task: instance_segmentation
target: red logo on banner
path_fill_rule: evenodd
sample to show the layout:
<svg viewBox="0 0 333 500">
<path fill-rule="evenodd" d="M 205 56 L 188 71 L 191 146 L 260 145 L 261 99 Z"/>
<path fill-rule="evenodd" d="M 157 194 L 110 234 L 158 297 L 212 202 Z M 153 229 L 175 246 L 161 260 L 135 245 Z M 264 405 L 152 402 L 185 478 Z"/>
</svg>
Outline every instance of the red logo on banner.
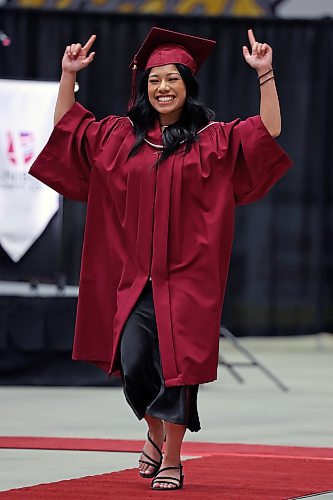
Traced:
<svg viewBox="0 0 333 500">
<path fill-rule="evenodd" d="M 13 136 L 12 134 L 9 130 L 7 133 L 7 155 L 8 159 L 12 164 L 16 165 L 17 164 L 16 153 L 15 155 Z"/>
<path fill-rule="evenodd" d="M 22 131 L 18 133 L 19 137 L 19 143 L 22 155 L 22 159 L 24 164 L 28 163 L 33 159 L 34 151 L 34 133 L 27 131 Z M 7 131 L 7 157 L 10 163 L 14 165 L 18 165 L 18 160 L 17 156 L 18 152 L 15 148 L 14 134 L 10 131 Z"/>
</svg>

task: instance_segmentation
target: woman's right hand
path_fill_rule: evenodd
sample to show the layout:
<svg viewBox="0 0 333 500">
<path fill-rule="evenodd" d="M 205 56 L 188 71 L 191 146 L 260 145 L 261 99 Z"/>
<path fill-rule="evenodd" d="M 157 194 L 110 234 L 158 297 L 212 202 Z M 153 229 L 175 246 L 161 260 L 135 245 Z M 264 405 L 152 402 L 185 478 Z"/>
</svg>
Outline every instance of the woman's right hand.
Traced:
<svg viewBox="0 0 333 500">
<path fill-rule="evenodd" d="M 62 60 L 62 68 L 63 72 L 71 73 L 75 73 L 85 68 L 92 62 L 94 58 L 95 52 L 92 52 L 88 55 L 87 55 L 93 44 L 96 38 L 96 35 L 92 35 L 84 46 L 82 47 L 80 43 L 78 43 L 67 46 Z"/>
</svg>

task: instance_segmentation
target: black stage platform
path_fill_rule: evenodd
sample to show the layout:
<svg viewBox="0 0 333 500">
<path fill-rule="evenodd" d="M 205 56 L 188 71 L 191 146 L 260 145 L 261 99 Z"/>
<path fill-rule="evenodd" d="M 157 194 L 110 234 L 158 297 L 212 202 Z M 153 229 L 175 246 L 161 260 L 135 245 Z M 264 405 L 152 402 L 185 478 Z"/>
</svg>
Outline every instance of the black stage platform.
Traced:
<svg viewBox="0 0 333 500">
<path fill-rule="evenodd" d="M 34 289 L 27 283 L 5 282 L 1 281 L 0 308 L 0 385 L 50 385 L 55 386 L 80 385 L 84 386 L 91 385 L 119 385 L 120 380 L 116 377 L 109 380 L 103 371 L 90 364 L 72 360 L 71 357 L 77 301 L 77 287 L 67 286 L 63 292 L 54 285 L 43 284 Z"/>
</svg>

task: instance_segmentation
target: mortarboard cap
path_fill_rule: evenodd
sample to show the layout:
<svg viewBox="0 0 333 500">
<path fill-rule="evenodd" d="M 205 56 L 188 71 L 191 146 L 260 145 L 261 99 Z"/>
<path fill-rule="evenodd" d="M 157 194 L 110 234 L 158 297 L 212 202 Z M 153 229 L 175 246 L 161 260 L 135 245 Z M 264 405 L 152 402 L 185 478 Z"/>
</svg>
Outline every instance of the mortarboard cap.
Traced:
<svg viewBox="0 0 333 500">
<path fill-rule="evenodd" d="M 169 64 L 181 63 L 190 68 L 193 73 L 196 73 L 214 47 L 216 43 L 215 41 L 185 34 L 159 28 L 153 27 L 134 57 L 130 67 L 136 65 L 138 69 L 142 71 L 155 66 L 159 66 Z"/>
<path fill-rule="evenodd" d="M 180 63 L 186 66 L 195 74 L 199 69 L 214 47 L 216 43 L 215 41 L 185 34 L 164 29 L 153 27 L 134 57 L 130 65 L 132 69 L 132 95 L 129 107 L 134 106 L 135 96 L 135 82 L 137 69 L 142 71 L 157 66 Z"/>
</svg>

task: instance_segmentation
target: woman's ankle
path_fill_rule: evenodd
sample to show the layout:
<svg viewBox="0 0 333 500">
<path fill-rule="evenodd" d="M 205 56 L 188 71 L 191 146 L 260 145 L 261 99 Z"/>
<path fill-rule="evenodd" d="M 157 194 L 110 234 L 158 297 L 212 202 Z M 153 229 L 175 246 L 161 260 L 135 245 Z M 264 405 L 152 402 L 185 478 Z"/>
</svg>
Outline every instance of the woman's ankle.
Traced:
<svg viewBox="0 0 333 500">
<path fill-rule="evenodd" d="M 147 423 L 149 431 L 149 435 L 154 442 L 155 440 L 160 441 L 162 438 L 164 441 L 164 432 L 163 421 L 159 419 L 157 419 L 146 414 L 145 419 Z"/>
<path fill-rule="evenodd" d="M 163 464 L 167 464 L 167 466 L 177 466 L 181 463 L 181 459 L 180 454 L 172 454 L 164 453 L 163 460 Z"/>
</svg>

